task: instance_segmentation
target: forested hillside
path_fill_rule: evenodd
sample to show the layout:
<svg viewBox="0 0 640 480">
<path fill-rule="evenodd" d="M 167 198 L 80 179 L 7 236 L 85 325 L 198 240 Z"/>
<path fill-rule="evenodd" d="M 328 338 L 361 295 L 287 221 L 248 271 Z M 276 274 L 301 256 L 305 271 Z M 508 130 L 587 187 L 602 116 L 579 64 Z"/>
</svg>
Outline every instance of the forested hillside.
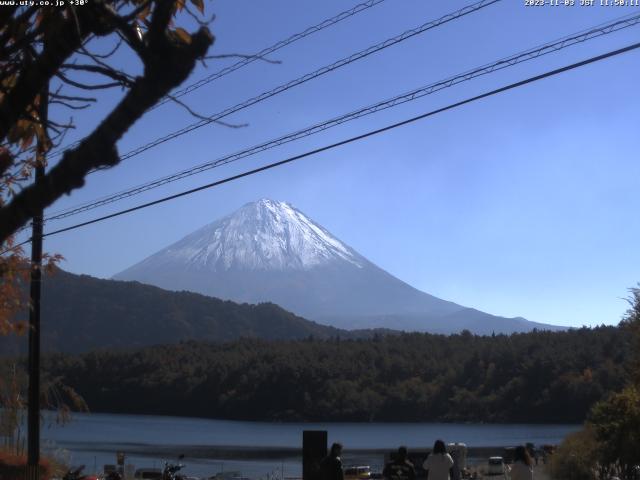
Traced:
<svg viewBox="0 0 640 480">
<path fill-rule="evenodd" d="M 272 303 L 253 305 L 236 303 L 189 292 L 174 292 L 139 283 L 107 280 L 57 270 L 53 276 L 45 279 L 42 302 L 42 347 L 44 351 L 78 353 L 100 348 L 125 349 L 197 339 L 204 341 L 229 341 L 243 337 L 255 337 L 265 339 L 301 339 L 312 335 L 322 338 L 348 334 L 344 331 L 306 320 L 291 313 Z M 26 337 L 0 337 L 0 353 L 26 352 Z"/>
<path fill-rule="evenodd" d="M 590 406 L 608 392 L 621 388 L 627 375 L 624 364 L 630 350 L 627 336 L 617 326 L 561 332 L 547 332 L 479 337 L 466 332 L 448 337 L 428 334 L 406 334 L 375 337 L 369 340 L 331 340 L 279 341 L 243 340 L 221 345 L 190 342 L 168 346 L 159 346 L 128 353 L 93 352 L 79 356 L 55 355 L 45 358 L 44 364 L 48 374 L 58 376 L 84 396 L 92 411 L 179 415 L 234 419 L 273 420 L 426 421 L 551 422 L 581 422 Z"/>
</svg>

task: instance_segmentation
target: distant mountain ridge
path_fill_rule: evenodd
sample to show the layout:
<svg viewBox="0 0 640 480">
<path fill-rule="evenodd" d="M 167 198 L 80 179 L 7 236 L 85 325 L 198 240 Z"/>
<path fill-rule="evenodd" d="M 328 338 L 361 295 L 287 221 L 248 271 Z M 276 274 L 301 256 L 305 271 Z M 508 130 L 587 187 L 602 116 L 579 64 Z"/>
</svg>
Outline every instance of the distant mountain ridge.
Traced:
<svg viewBox="0 0 640 480">
<path fill-rule="evenodd" d="M 172 290 L 187 290 L 234 301 L 251 303 L 272 302 L 303 317 L 339 328 L 383 328 L 444 333 L 454 333 L 466 329 L 478 334 L 524 332 L 534 328 L 555 330 L 564 328 L 528 321 L 522 318 L 499 317 L 443 300 L 416 289 L 378 267 L 294 207 L 284 202 L 264 199 L 245 205 L 235 212 L 200 229 L 114 276 L 117 280 L 134 280 Z"/>
<path fill-rule="evenodd" d="M 43 280 L 42 299 L 42 351 L 77 353 L 97 349 L 129 349 L 161 344 L 172 344 L 190 340 L 222 342 L 251 337 L 269 340 L 288 340 L 313 338 L 350 337 L 351 333 L 303 319 L 271 303 L 255 305 L 239 304 L 190 292 L 174 292 L 139 283 L 100 279 L 59 270 Z M 26 351 L 27 337 L 0 337 L 0 351 L 10 354 Z"/>
</svg>

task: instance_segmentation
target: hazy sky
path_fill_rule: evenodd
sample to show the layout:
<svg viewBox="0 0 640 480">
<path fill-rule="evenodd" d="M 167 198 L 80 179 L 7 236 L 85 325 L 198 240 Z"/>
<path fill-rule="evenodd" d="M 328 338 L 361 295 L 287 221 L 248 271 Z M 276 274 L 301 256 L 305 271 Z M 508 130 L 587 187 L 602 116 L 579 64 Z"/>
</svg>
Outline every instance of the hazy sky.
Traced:
<svg viewBox="0 0 640 480">
<path fill-rule="evenodd" d="M 627 289 L 640 282 L 639 162 L 640 52 L 636 51 L 508 92 L 299 162 L 133 214 L 46 239 L 45 249 L 64 254 L 63 269 L 107 278 L 200 227 L 262 196 L 290 202 L 373 262 L 408 283 L 433 295 L 497 315 L 522 316 L 535 321 L 576 326 L 617 323 L 626 308 Z M 526 7 L 523 0 L 504 0 L 479 12 L 447 24 L 233 115 L 227 121 L 249 125 L 242 129 L 208 126 L 128 160 L 113 170 L 89 176 L 86 186 L 48 209 L 49 213 L 109 194 L 215 158 L 609 20 L 639 11 L 639 7 L 591 5 Z M 380 41 L 471 3 L 459 1 L 387 0 L 382 4 L 284 49 L 272 56 L 282 64 L 257 62 L 182 98 L 202 113 L 210 115 Z M 452 88 L 396 108 L 362 119 L 86 214 L 46 225 L 45 232 L 202 184 L 352 136 L 542 72 L 639 41 L 640 27 L 634 27 Z M 208 13 L 216 13 L 214 54 L 253 53 L 357 4 L 349 1 L 219 1 L 207 4 Z M 121 153 L 194 121 L 176 105 L 166 105 L 146 115 L 119 145 Z M 115 91 L 91 112 L 74 115 L 79 127 L 69 141 L 87 132 L 121 93 Z M 228 64 L 214 59 L 194 73 L 188 84 Z M 126 55 L 120 61 L 130 66 L 134 60 Z"/>
</svg>

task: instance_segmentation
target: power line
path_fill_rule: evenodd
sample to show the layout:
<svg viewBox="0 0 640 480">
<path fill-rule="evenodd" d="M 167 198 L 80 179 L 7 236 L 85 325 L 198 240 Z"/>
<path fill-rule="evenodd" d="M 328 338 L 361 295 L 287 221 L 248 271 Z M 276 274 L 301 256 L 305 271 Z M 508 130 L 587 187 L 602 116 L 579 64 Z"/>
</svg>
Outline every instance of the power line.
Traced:
<svg viewBox="0 0 640 480">
<path fill-rule="evenodd" d="M 302 32 L 293 35 L 270 46 L 265 48 L 256 54 L 248 58 L 241 60 L 175 92 L 171 96 L 177 98 L 192 92 L 200 88 L 205 85 L 214 81 L 259 59 L 263 58 L 279 50 L 280 49 L 312 34 L 320 31 L 365 10 L 377 5 L 386 0 L 370 0 L 338 14 L 306 29 Z M 150 109 L 153 109 L 171 100 L 170 98 L 166 98 Z"/>
<path fill-rule="evenodd" d="M 320 132 L 344 123 L 423 97 L 465 81 L 503 69 L 593 39 L 640 23 L 640 13 L 633 16 L 626 16 L 609 23 L 603 24 L 524 51 L 482 66 L 377 103 L 351 112 L 246 149 L 155 180 L 63 211 L 48 217 L 47 221 L 62 219 L 106 205 L 208 170 L 248 157 L 267 150 Z"/>
<path fill-rule="evenodd" d="M 198 89 L 205 85 L 210 83 L 271 54 L 308 36 L 312 35 L 379 4 L 386 0 L 369 0 L 353 7 L 306 29 L 259 51 L 260 52 L 242 59 L 231 65 L 221 69 L 175 92 L 170 95 L 174 98 L 181 97 Z M 78 140 L 56 151 L 50 152 L 49 156 L 58 156 L 66 150 L 74 147 L 80 144 L 82 140 Z M 172 97 L 165 97 L 160 102 L 148 109 L 150 111 L 170 101 Z"/>
<path fill-rule="evenodd" d="M 153 201 L 84 222 L 43 234 L 46 237 L 73 230 L 119 216 L 195 193 L 199 191 L 211 188 L 283 165 L 329 150 L 373 136 L 461 106 L 485 98 L 568 71 L 634 50 L 640 48 L 640 42 L 553 70 L 490 91 L 432 111 L 356 136 L 276 162 L 207 184 Z M 30 242 L 31 238 L 0 252 L 0 256 Z"/>
<path fill-rule="evenodd" d="M 425 32 L 462 17 L 498 2 L 502 0 L 481 0 L 453 12 L 402 33 L 328 65 L 290 81 L 226 109 L 138 147 L 120 156 L 121 161 L 131 158 L 159 145 L 202 127 L 218 121 L 230 115 L 319 77 L 362 59 Z M 63 152 L 57 151 L 56 156 Z"/>
<path fill-rule="evenodd" d="M 381 128 L 374 130 L 282 160 L 204 185 L 127 209 L 43 234 L 43 237 L 50 236 L 69 231 L 149 207 L 185 196 L 268 170 L 323 152 L 373 136 L 464 105 L 510 90 L 568 71 L 612 57 L 640 48 L 640 42 L 556 69 L 507 85 L 425 113 Z M 8 250 L 0 254 L 5 254 Z"/>
</svg>

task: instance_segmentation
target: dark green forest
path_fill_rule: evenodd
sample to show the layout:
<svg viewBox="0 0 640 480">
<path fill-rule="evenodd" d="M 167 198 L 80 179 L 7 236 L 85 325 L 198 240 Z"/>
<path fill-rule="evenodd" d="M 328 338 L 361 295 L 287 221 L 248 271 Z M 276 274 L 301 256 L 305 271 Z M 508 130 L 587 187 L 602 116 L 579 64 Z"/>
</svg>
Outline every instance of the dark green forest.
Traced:
<svg viewBox="0 0 640 480">
<path fill-rule="evenodd" d="M 628 378 L 629 336 L 622 327 L 603 327 L 559 332 L 535 331 L 531 333 L 480 337 L 467 332 L 450 336 L 417 333 L 381 336 L 370 339 L 348 339 L 271 341 L 244 339 L 224 344 L 188 342 L 124 352 L 100 351 L 79 355 L 52 354 L 44 358 L 45 373 L 73 387 L 84 397 L 93 412 L 160 414 L 232 419 L 298 421 L 435 421 L 508 422 L 583 422 L 592 404 L 611 392 L 621 389 Z"/>
<path fill-rule="evenodd" d="M 176 343 L 192 339 L 221 342 L 235 340 L 243 336 L 269 339 L 301 339 L 313 335 L 322 339 L 338 335 L 347 336 L 349 332 L 309 321 L 293 314 L 272 303 L 253 304 L 240 304 L 189 292 L 174 292 L 135 282 L 105 280 L 83 275 L 77 275 L 57 269 L 52 277 L 45 279 L 42 300 L 42 351 L 74 353 L 86 352 L 99 347 L 119 349 L 128 348 L 141 348 L 152 345 Z M 0 353 L 25 353 L 27 349 L 27 337 L 0 336 Z"/>
</svg>

